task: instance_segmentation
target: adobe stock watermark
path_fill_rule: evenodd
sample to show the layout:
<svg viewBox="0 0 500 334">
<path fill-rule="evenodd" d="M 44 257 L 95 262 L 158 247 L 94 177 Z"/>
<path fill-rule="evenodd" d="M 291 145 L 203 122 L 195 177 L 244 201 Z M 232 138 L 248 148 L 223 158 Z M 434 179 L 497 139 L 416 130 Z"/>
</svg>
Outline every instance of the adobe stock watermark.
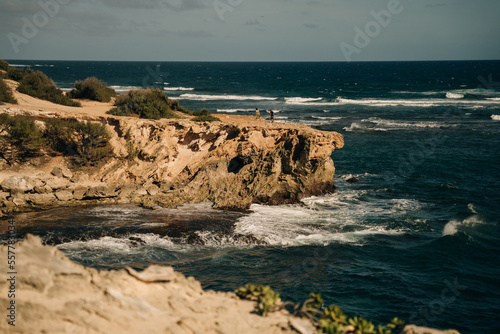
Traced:
<svg viewBox="0 0 500 334">
<path fill-rule="evenodd" d="M 244 0 L 214 0 L 213 5 L 217 14 L 221 21 L 225 20 L 224 14 L 228 12 L 233 12 L 235 8 L 242 4 Z"/>
<path fill-rule="evenodd" d="M 487 79 L 480 75 L 477 78 L 483 87 L 487 89 L 495 88 L 500 87 L 500 82 L 497 82 L 493 81 L 493 75 L 491 72 L 488 76 L 488 79 Z"/>
<path fill-rule="evenodd" d="M 404 6 L 402 5 L 400 0 L 388 0 L 387 9 L 383 9 L 379 11 L 372 10 L 370 13 L 373 19 L 365 24 L 364 30 L 357 26 L 354 29 L 355 35 L 353 39 L 353 44 L 350 44 L 343 41 L 339 45 L 343 54 L 345 59 L 349 62 L 352 61 L 352 56 L 355 54 L 360 54 L 362 50 L 368 47 L 371 43 L 373 39 L 379 36 L 383 29 L 388 27 L 392 21 L 393 17 L 402 13 Z"/>
<path fill-rule="evenodd" d="M 169 84 L 164 80 L 168 77 L 169 73 L 167 72 L 161 72 L 161 66 L 162 65 L 158 64 L 155 66 L 155 70 L 153 70 L 150 66 L 146 66 L 146 70 L 148 74 L 144 76 L 142 84 L 143 87 L 146 87 L 159 88 L 163 89 L 165 85 Z"/>
<path fill-rule="evenodd" d="M 7 36 L 15 53 L 18 54 L 20 51 L 19 47 L 23 44 L 28 44 L 30 40 L 36 37 L 41 29 L 42 29 L 49 23 L 50 19 L 56 16 L 60 12 L 61 6 L 69 4 L 72 0 L 39 0 L 37 3 L 41 9 L 30 17 L 23 16 L 21 19 L 23 23 L 20 34 L 13 32 L 9 32 Z"/>
<path fill-rule="evenodd" d="M 425 306 L 421 307 L 415 312 L 410 316 L 408 323 L 413 324 L 419 326 L 428 327 L 430 323 L 436 320 L 438 316 L 444 312 L 449 305 L 456 301 L 463 291 L 465 291 L 468 287 L 459 283 L 457 277 L 455 277 L 454 281 L 444 280 L 445 287 L 441 291 L 440 296 L 432 300 Z"/>
</svg>

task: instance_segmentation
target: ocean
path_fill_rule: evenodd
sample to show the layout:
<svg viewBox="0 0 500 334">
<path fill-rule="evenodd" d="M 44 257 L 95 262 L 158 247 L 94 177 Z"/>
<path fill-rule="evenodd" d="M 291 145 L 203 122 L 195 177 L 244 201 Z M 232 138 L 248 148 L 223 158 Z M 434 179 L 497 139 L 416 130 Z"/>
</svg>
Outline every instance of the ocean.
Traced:
<svg viewBox="0 0 500 334">
<path fill-rule="evenodd" d="M 131 205 L 115 205 L 70 209 L 62 208 L 44 212 L 21 214 L 15 217 L 20 235 L 29 232 L 40 235 L 49 244 L 54 244 L 75 262 L 101 269 L 119 269 L 125 266 L 142 269 L 152 264 L 169 265 L 188 276 L 194 276 L 207 289 L 230 291 L 247 283 L 270 285 L 286 300 L 297 302 L 305 300 L 310 292 L 321 292 L 327 305 L 338 304 L 348 315 L 358 315 L 383 324 L 396 316 L 414 324 L 440 328 L 454 328 L 463 333 L 499 333 L 500 326 L 500 61 L 428 62 L 355 62 L 351 63 L 319 62 L 252 62 L 126 62 L 18 61 L 9 63 L 45 72 L 62 89 L 69 90 L 76 81 L 94 75 L 121 93 L 133 88 L 160 87 L 172 99 L 191 109 L 207 108 L 213 113 L 252 115 L 257 107 L 266 118 L 270 109 L 274 110 L 276 122 L 304 124 L 323 131 L 336 131 L 345 135 L 345 147 L 332 154 L 336 169 L 334 194 L 304 199 L 302 204 L 277 206 L 252 205 L 250 213 L 223 212 L 212 209 L 208 203 L 151 211 Z M 360 180 L 356 183 L 346 182 L 353 177 Z"/>
</svg>

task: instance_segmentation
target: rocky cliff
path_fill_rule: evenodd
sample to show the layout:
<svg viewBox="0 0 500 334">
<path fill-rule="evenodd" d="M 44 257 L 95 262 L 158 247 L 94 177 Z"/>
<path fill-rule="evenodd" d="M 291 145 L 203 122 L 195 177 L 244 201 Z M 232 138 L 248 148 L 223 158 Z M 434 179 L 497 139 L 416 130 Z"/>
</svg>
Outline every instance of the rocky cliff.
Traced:
<svg viewBox="0 0 500 334">
<path fill-rule="evenodd" d="M 230 333 L 259 334 L 266 333 L 290 333 L 313 334 L 318 332 L 307 318 L 294 317 L 284 310 L 269 313 L 265 318 L 255 312 L 257 302 L 237 299 L 234 293 L 204 291 L 195 279 L 176 272 L 170 267 L 152 266 L 141 272 L 128 268 L 117 271 L 99 271 L 73 263 L 54 247 L 42 245 L 40 238 L 28 235 L 25 240 L 11 246 L 0 246 L 0 257 L 5 260 L 0 262 L 0 272 L 5 274 L 14 271 L 6 279 L 0 280 L 0 307 L 4 310 L 0 328 L 1 333 L 69 333 L 73 334 L 86 333 Z M 455 330 L 442 331 L 409 325 L 400 333 L 405 334 L 460 334 Z M 14 253 L 15 263 L 8 266 L 6 258 Z"/>
<path fill-rule="evenodd" d="M 181 203 L 213 202 L 216 208 L 245 210 L 253 203 L 276 204 L 296 202 L 305 196 L 331 192 L 335 189 L 333 183 L 334 165 L 330 154 L 343 146 L 343 136 L 337 133 L 314 130 L 306 126 L 272 123 L 243 116 L 221 117 L 223 122 L 197 123 L 186 119 L 166 120 L 148 120 L 126 117 L 96 116 L 37 110 L 25 110 L 12 107 L 0 107 L 0 113 L 29 115 L 38 119 L 54 117 L 104 123 L 111 135 L 114 157 L 102 162 L 97 168 L 79 168 L 72 166 L 69 160 L 63 157 L 40 157 L 21 167 L 4 165 L 0 175 L 0 206 L 4 213 L 32 208 L 44 208 L 57 205 L 68 205 L 133 202 L 151 206 L 158 205 L 175 206 Z M 130 151 L 137 153 L 131 159 Z"/>
</svg>

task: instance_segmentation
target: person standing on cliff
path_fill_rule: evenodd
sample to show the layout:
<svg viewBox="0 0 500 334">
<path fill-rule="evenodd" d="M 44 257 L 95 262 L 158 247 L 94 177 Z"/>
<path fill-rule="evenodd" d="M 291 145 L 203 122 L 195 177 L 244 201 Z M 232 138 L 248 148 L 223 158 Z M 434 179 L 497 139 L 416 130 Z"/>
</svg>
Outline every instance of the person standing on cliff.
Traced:
<svg viewBox="0 0 500 334">
<path fill-rule="evenodd" d="M 258 108 L 256 108 L 255 115 L 255 116 L 257 119 L 260 118 L 260 112 Z"/>
<path fill-rule="evenodd" d="M 270 113 L 270 118 L 271 122 L 274 122 L 274 112 L 271 108 Z"/>
</svg>

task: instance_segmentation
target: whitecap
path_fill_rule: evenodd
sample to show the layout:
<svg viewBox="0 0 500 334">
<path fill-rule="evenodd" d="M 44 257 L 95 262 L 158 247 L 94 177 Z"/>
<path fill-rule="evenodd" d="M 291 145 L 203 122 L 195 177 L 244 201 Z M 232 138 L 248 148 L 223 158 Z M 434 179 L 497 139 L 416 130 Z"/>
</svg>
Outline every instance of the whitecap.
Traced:
<svg viewBox="0 0 500 334">
<path fill-rule="evenodd" d="M 474 215 L 462 220 L 452 220 L 447 223 L 443 229 L 442 236 L 449 236 L 454 235 L 459 231 L 457 230 L 462 229 L 466 227 L 472 227 L 478 224 L 483 224 L 485 223 L 481 218 L 479 215 Z"/>
<path fill-rule="evenodd" d="M 269 101 L 273 100 L 277 100 L 277 97 L 252 96 L 254 95 L 214 95 L 192 94 L 183 94 L 176 98 L 179 99 L 199 101 L 233 100 L 269 100 Z"/>
<path fill-rule="evenodd" d="M 500 121 L 500 115 L 491 115 L 491 119 L 495 121 Z"/>
<path fill-rule="evenodd" d="M 126 86 L 115 85 L 109 87 L 113 89 L 118 93 L 122 93 L 127 92 L 131 90 L 137 90 L 142 89 L 142 87 L 134 86 Z"/>
<path fill-rule="evenodd" d="M 163 90 L 168 91 L 193 91 L 194 89 L 195 88 L 185 87 L 164 87 Z"/>
<path fill-rule="evenodd" d="M 368 132 L 373 131 L 384 132 L 388 132 L 389 130 L 384 128 L 380 128 L 368 127 L 355 122 L 352 122 L 350 126 L 342 128 L 346 131 L 351 132 Z"/>
<path fill-rule="evenodd" d="M 449 99 L 462 99 L 466 96 L 464 94 L 451 92 L 446 92 L 446 98 Z"/>
<path fill-rule="evenodd" d="M 244 112 L 251 112 L 256 110 L 254 109 L 217 109 L 216 111 L 219 113 L 227 113 Z"/>
</svg>

